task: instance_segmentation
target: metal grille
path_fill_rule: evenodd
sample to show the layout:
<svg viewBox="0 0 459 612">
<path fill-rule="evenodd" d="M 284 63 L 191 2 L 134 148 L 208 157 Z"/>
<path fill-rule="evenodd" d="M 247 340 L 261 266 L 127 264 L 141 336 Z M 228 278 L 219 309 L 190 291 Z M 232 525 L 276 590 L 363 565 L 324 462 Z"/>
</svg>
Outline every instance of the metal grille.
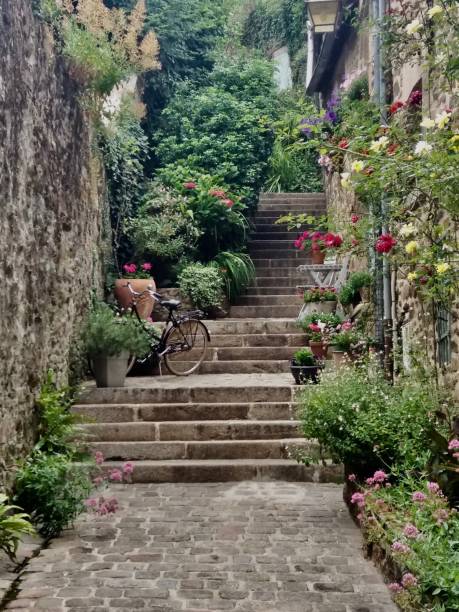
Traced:
<svg viewBox="0 0 459 612">
<path fill-rule="evenodd" d="M 451 314 L 447 309 L 440 305 L 437 310 L 437 338 L 438 358 L 438 362 L 441 367 L 448 365 L 451 360 Z"/>
</svg>

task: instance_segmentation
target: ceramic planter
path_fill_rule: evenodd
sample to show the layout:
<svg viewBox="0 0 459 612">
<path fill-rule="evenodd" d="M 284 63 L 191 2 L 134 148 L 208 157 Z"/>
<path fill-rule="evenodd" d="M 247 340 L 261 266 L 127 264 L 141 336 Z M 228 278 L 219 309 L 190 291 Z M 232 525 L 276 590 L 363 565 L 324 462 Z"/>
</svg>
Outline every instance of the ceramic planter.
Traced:
<svg viewBox="0 0 459 612">
<path fill-rule="evenodd" d="M 328 349 L 328 345 L 322 341 L 318 342 L 310 341 L 309 346 L 312 352 L 316 358 L 322 360 L 327 358 Z"/>
<path fill-rule="evenodd" d="M 325 255 L 326 255 L 325 251 L 312 251 L 312 263 L 315 264 L 323 264 L 325 260 Z"/>
<path fill-rule="evenodd" d="M 156 289 L 156 285 L 153 278 L 145 279 L 126 279 L 123 278 L 115 280 L 114 294 L 119 304 L 123 309 L 127 309 L 132 304 L 132 297 L 126 284 L 129 282 L 133 290 L 139 293 L 145 292 L 150 287 L 154 292 Z M 150 318 L 156 301 L 151 297 L 147 295 L 137 301 L 137 309 L 141 318 L 146 319 Z"/>
<path fill-rule="evenodd" d="M 123 387 L 127 371 L 129 355 L 129 351 L 124 351 L 119 354 L 114 356 L 99 356 L 91 358 L 92 367 L 97 387 Z"/>
<path fill-rule="evenodd" d="M 340 368 L 349 363 L 350 359 L 349 360 L 349 355 L 346 351 L 342 351 L 337 349 L 332 348 L 332 356 L 333 362 L 336 368 Z"/>
<path fill-rule="evenodd" d="M 301 385 L 310 382 L 314 384 L 319 384 L 319 376 L 322 366 L 319 364 L 311 366 L 305 366 L 297 365 L 293 359 L 290 365 L 291 372 L 295 380 L 296 384 Z"/>
<path fill-rule="evenodd" d="M 308 302 L 306 306 L 307 314 L 319 313 L 330 314 L 334 314 L 336 310 L 337 302 L 336 300 L 331 300 L 327 301 Z"/>
</svg>

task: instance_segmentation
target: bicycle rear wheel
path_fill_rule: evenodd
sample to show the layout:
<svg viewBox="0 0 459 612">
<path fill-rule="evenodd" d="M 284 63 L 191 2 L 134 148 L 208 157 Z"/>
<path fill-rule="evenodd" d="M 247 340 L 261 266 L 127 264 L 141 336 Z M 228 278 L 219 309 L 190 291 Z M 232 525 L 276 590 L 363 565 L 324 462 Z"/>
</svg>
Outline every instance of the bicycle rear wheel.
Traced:
<svg viewBox="0 0 459 612">
<path fill-rule="evenodd" d="M 196 371 L 204 360 L 206 355 L 208 342 L 208 333 L 206 328 L 200 320 L 194 319 L 189 319 L 178 324 L 178 326 L 170 329 L 166 337 L 165 342 L 166 349 L 165 360 L 166 366 L 171 373 L 178 376 L 186 376 Z"/>
</svg>

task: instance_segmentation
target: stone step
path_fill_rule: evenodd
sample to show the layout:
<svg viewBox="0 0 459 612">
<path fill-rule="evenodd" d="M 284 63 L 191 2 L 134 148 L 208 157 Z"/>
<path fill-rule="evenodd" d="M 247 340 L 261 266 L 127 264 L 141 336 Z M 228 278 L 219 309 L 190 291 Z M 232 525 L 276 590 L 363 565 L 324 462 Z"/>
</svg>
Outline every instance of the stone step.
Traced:
<svg viewBox="0 0 459 612">
<path fill-rule="evenodd" d="M 269 288 L 276 287 L 283 292 L 284 288 L 291 287 L 296 287 L 298 285 L 302 285 L 307 284 L 304 277 L 297 274 L 295 275 L 286 273 L 284 277 L 279 275 L 284 271 L 279 269 L 277 272 L 274 270 L 264 270 L 262 274 L 268 274 L 268 276 L 263 275 L 257 276 L 254 280 L 254 287 L 265 288 Z"/>
<path fill-rule="evenodd" d="M 268 268 L 279 268 L 278 272 L 284 276 L 285 271 L 284 268 L 291 268 L 291 271 L 298 273 L 297 269 L 299 265 L 304 265 L 310 263 L 310 259 L 306 258 L 304 261 L 298 260 L 292 260 L 292 258 L 265 258 L 260 257 L 253 260 L 254 265 L 256 269 L 257 276 L 262 276 L 263 269 Z"/>
<path fill-rule="evenodd" d="M 252 318 L 250 317 L 273 318 L 277 317 L 286 318 L 296 318 L 300 311 L 300 305 L 266 305 L 264 306 L 231 306 L 230 311 L 230 316 L 236 318 Z"/>
<path fill-rule="evenodd" d="M 147 422 L 97 423 L 85 424 L 81 427 L 87 437 L 88 442 L 112 442 L 123 441 L 138 442 L 145 441 L 150 442 L 186 441 L 251 440 L 297 438 L 299 434 L 299 422 L 292 420 L 283 421 L 279 420 L 269 421 L 247 420 L 232 420 L 208 421 L 181 421 Z"/>
<path fill-rule="evenodd" d="M 302 342 L 299 346 L 270 346 L 266 344 L 262 346 L 250 347 L 245 346 L 241 347 L 211 347 L 208 351 L 206 355 L 205 363 L 216 361 L 241 361 L 256 360 L 265 361 L 291 359 L 294 353 L 305 345 Z"/>
<path fill-rule="evenodd" d="M 276 239 L 274 240 L 263 240 L 252 239 L 249 244 L 249 251 L 262 249 L 266 249 L 272 251 L 289 251 L 294 250 L 295 253 L 299 251 L 294 247 L 293 241 L 287 239 L 287 240 Z"/>
<path fill-rule="evenodd" d="M 270 402 L 256 403 L 248 402 L 244 403 L 204 403 L 188 404 L 184 403 L 172 404 L 100 404 L 74 405 L 71 411 L 99 423 L 114 423 L 142 421 L 193 421 L 234 419 L 265 420 L 289 420 L 295 413 L 295 404 L 290 402 Z"/>
<path fill-rule="evenodd" d="M 251 248 L 249 249 L 249 253 L 255 265 L 257 265 L 257 260 L 266 259 L 281 261 L 285 262 L 290 261 L 290 265 L 295 265 L 295 261 L 299 265 L 312 263 L 312 259 L 310 254 L 304 251 L 298 250 L 294 248 L 293 243 L 291 243 L 289 251 L 280 249 L 275 250 L 263 247 Z M 272 253 L 273 257 L 266 257 Z"/>
<path fill-rule="evenodd" d="M 277 334 L 298 333 L 298 327 L 294 318 L 280 318 L 270 319 L 249 318 L 245 319 L 224 319 L 209 321 L 205 322 L 212 336 L 215 335 L 235 335 L 240 334 L 247 335 L 270 334 Z"/>
<path fill-rule="evenodd" d="M 298 214 L 305 213 L 303 214 L 326 215 L 326 207 L 324 203 L 316 202 L 309 202 L 286 200 L 284 201 L 279 199 L 265 202 L 258 207 L 255 217 L 261 213 L 274 211 L 284 215 L 289 213 Z"/>
<path fill-rule="evenodd" d="M 242 374 L 265 373 L 271 374 L 276 373 L 290 372 L 290 360 L 240 360 L 224 361 L 220 360 L 218 361 L 206 361 L 202 363 L 199 369 L 199 374 Z"/>
<path fill-rule="evenodd" d="M 269 379 L 269 383 L 262 377 L 258 379 L 256 384 L 244 381 L 239 377 L 233 382 L 232 377 L 220 384 L 199 384 L 200 377 L 194 377 L 199 380 L 194 387 L 187 383 L 188 379 L 172 379 L 174 386 L 168 387 L 159 385 L 156 379 L 149 378 L 143 379 L 128 379 L 127 386 L 118 388 L 104 388 L 88 387 L 80 394 L 78 405 L 123 404 L 147 404 L 218 403 L 247 402 L 253 403 L 266 402 L 292 402 L 295 389 L 293 385 L 282 380 L 277 384 Z"/>
<path fill-rule="evenodd" d="M 304 346 L 307 339 L 306 335 L 302 333 L 300 329 L 296 329 L 297 333 L 281 334 L 283 333 L 272 334 L 261 333 L 247 335 L 237 334 L 224 334 L 220 335 L 216 334 L 212 335 L 211 342 L 212 347 L 268 347 L 272 348 L 277 347 L 293 347 Z"/>
<path fill-rule="evenodd" d="M 303 298 L 295 293 L 289 294 L 284 293 L 279 295 L 260 295 L 250 293 L 238 297 L 235 302 L 236 305 L 250 305 L 248 306 L 257 305 L 288 305 L 303 304 Z"/>
<path fill-rule="evenodd" d="M 262 192 L 259 196 L 259 202 L 274 200 L 273 199 L 285 198 L 292 199 L 298 200 L 296 199 L 312 200 L 317 199 L 325 201 L 325 192 Z"/>
<path fill-rule="evenodd" d="M 299 210 L 288 210 L 284 208 L 276 206 L 275 208 L 267 208 L 259 209 L 252 218 L 251 220 L 254 225 L 261 223 L 273 223 L 281 217 L 288 215 L 290 212 L 294 214 L 304 213 L 314 217 L 322 217 L 326 212 L 326 207 L 320 208 L 316 206 L 312 208 L 305 208 L 303 207 Z"/>
<path fill-rule="evenodd" d="M 88 446 L 93 452 L 100 451 L 106 460 L 121 460 L 125 461 L 146 460 L 197 460 L 220 459 L 289 459 L 289 447 L 301 448 L 310 456 L 318 457 L 319 452 L 318 445 L 301 438 L 291 438 L 283 440 L 233 440 L 199 441 L 149 442 L 144 441 L 104 442 L 93 442 Z"/>
<path fill-rule="evenodd" d="M 268 296 L 273 295 L 297 295 L 297 289 L 295 284 L 291 284 L 291 286 L 264 286 L 266 287 L 249 286 L 247 289 L 248 294 L 260 296 L 264 295 Z M 276 285 L 275 281 L 271 285 Z M 274 281 L 276 279 L 268 279 Z"/>
<path fill-rule="evenodd" d="M 285 231 L 285 226 L 283 229 L 280 225 L 279 231 L 274 229 L 263 231 L 258 230 L 251 235 L 251 241 L 262 241 L 281 240 L 288 241 L 292 247 L 294 241 L 298 236 L 299 232 L 295 230 L 296 231 Z M 268 226 L 272 228 L 277 226 Z"/>
<path fill-rule="evenodd" d="M 332 465 L 319 465 L 307 466 L 300 464 L 293 460 L 281 459 L 244 459 L 220 460 L 215 459 L 211 460 L 194 460 L 138 461 L 134 462 L 134 470 L 132 476 L 132 483 L 189 482 L 224 482 L 254 480 L 268 481 L 273 480 L 304 482 L 342 483 L 344 478 L 342 466 Z M 122 468 L 122 462 L 107 462 L 103 467 L 108 471 L 115 468 Z"/>
</svg>

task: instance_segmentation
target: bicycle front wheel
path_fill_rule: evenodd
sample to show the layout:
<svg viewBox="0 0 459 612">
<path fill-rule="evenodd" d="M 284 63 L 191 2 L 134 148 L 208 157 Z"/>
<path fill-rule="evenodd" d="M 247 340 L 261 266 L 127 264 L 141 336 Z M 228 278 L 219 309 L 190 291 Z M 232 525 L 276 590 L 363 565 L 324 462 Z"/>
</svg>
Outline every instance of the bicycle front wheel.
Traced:
<svg viewBox="0 0 459 612">
<path fill-rule="evenodd" d="M 206 328 L 200 320 L 191 319 L 180 323 L 176 327 L 172 327 L 169 331 L 165 340 L 166 351 L 165 358 L 166 366 L 171 373 L 177 376 L 186 376 L 196 372 L 206 356 L 208 341 L 208 333 Z"/>
</svg>

